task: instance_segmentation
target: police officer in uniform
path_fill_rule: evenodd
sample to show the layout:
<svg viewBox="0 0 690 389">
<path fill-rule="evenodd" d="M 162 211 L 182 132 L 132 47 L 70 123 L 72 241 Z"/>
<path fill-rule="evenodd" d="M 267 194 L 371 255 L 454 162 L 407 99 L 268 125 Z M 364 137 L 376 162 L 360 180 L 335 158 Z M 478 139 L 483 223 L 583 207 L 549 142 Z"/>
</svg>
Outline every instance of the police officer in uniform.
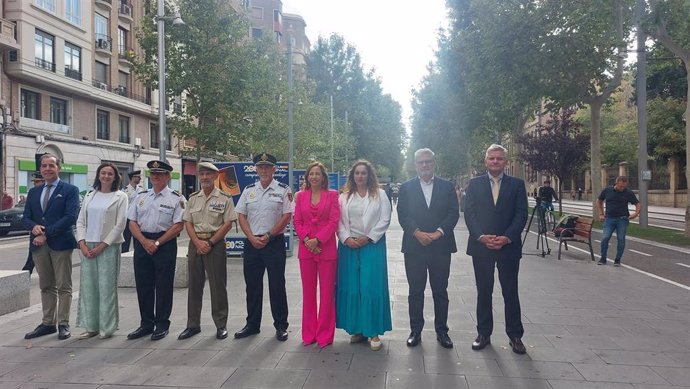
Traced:
<svg viewBox="0 0 690 389">
<path fill-rule="evenodd" d="M 158 340 L 167 336 L 170 323 L 169 318 L 172 310 L 174 277 L 177 254 L 177 237 L 183 227 L 182 217 L 186 202 L 183 196 L 167 187 L 173 168 L 168 163 L 154 160 L 147 163 L 153 188 L 138 194 L 129 208 L 128 213 L 129 225 L 132 235 L 135 239 L 134 266 L 136 288 L 141 319 L 140 326 L 128 335 L 128 339 L 136 339 L 151 334 L 151 340 Z"/>
<path fill-rule="evenodd" d="M 141 170 L 136 170 L 128 173 L 129 181 L 128 185 L 122 189 L 124 193 L 128 195 L 128 204 L 131 205 L 134 199 L 138 193 L 144 191 L 144 188 L 140 185 L 141 177 Z M 127 222 L 124 232 L 123 231 L 124 241 L 122 244 L 122 254 L 129 251 L 132 235 Z"/>
<path fill-rule="evenodd" d="M 276 157 L 262 152 L 253 159 L 259 181 L 246 187 L 242 193 L 236 208 L 240 226 L 247 238 L 244 246 L 243 259 L 244 276 L 246 287 L 247 310 L 248 314 L 245 327 L 234 334 L 234 338 L 242 338 L 259 333 L 262 313 L 263 285 L 263 273 L 267 270 L 269 287 L 271 310 L 276 331 L 276 337 L 280 342 L 288 339 L 288 310 L 284 277 L 286 260 L 286 252 L 284 238 L 284 232 L 293 212 L 292 194 L 288 186 L 273 179 L 275 171 Z"/>
<path fill-rule="evenodd" d="M 233 221 L 237 220 L 232 197 L 214 186 L 214 182 L 218 178 L 219 170 L 215 165 L 209 162 L 200 162 L 198 166 L 198 174 L 201 190 L 191 194 L 183 217 L 185 228 L 190 238 L 188 254 L 188 275 L 189 279 L 188 294 L 188 317 L 186 329 L 178 336 L 179 340 L 187 339 L 201 332 L 200 321 L 204 283 L 208 277 L 211 299 L 211 310 L 213 319 L 217 329 L 216 337 L 223 340 L 229 335 L 226 328 L 228 313 L 226 250 L 225 245 L 225 236 L 231 228 Z"/>
</svg>

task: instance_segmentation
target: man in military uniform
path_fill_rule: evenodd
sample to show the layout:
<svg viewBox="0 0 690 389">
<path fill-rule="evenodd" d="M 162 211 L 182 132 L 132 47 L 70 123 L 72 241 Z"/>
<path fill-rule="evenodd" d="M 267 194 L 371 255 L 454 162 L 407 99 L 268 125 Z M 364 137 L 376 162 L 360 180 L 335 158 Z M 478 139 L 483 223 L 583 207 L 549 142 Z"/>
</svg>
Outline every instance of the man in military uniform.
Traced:
<svg viewBox="0 0 690 389">
<path fill-rule="evenodd" d="M 225 236 L 231 228 L 233 221 L 237 220 L 232 197 L 217 188 L 213 185 L 219 174 L 219 169 L 213 164 L 209 162 L 201 162 L 198 166 L 198 174 L 201 190 L 191 195 L 183 217 L 185 228 L 190 238 L 188 254 L 188 317 L 186 329 L 178 336 L 179 340 L 187 339 L 201 332 L 200 321 L 204 283 L 208 277 L 211 299 L 211 310 L 213 319 L 217 329 L 216 338 L 225 339 L 228 333 L 226 328 L 228 313 L 226 251 L 225 244 Z"/>
<path fill-rule="evenodd" d="M 138 194 L 129 208 L 128 213 L 129 225 L 132 235 L 135 239 L 134 266 L 136 288 L 141 319 L 140 326 L 128 335 L 128 339 L 136 339 L 151 334 L 151 340 L 158 340 L 167 336 L 170 323 L 169 318 L 172 310 L 174 278 L 177 253 L 177 237 L 183 227 L 182 217 L 186 201 L 181 194 L 167 187 L 173 168 L 165 162 L 153 160 L 147 163 L 153 188 Z"/>
<path fill-rule="evenodd" d="M 246 236 L 243 255 L 243 263 L 248 315 L 245 327 L 234 334 L 234 338 L 242 338 L 259 333 L 262 313 L 263 285 L 263 273 L 267 270 L 269 287 L 271 309 L 277 338 L 280 342 L 288 339 L 288 310 L 284 277 L 286 261 L 286 254 L 284 238 L 285 227 L 289 222 L 293 211 L 292 194 L 288 185 L 280 183 L 273 178 L 276 168 L 276 157 L 262 152 L 253 159 L 259 181 L 246 187 L 242 193 L 236 208 L 240 227 Z"/>
<path fill-rule="evenodd" d="M 136 170 L 128 173 L 129 181 L 128 185 L 122 190 L 126 195 L 127 193 L 129 205 L 131 205 L 136 195 L 145 189 L 139 184 L 141 180 L 141 170 Z M 129 251 L 132 235 L 127 222 L 124 232 L 123 231 L 124 241 L 122 244 L 122 254 Z"/>
</svg>

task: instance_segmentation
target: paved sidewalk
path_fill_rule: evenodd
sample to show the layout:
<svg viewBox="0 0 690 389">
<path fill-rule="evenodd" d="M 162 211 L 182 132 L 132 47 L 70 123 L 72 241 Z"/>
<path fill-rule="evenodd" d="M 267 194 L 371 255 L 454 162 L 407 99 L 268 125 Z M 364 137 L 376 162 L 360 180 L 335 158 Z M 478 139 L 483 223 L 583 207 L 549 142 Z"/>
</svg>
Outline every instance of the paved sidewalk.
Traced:
<svg viewBox="0 0 690 389">
<path fill-rule="evenodd" d="M 428 288 L 425 309 L 427 325 L 421 346 L 410 349 L 404 343 L 410 329 L 407 316 L 407 285 L 400 247 L 402 232 L 395 218 L 388 233 L 389 274 L 394 330 L 383 336 L 384 348 L 375 353 L 364 344 L 350 345 L 348 335 L 338 329 L 334 344 L 322 350 L 315 346 L 300 345 L 301 287 L 297 258 L 289 258 L 286 274 L 290 307 L 290 339 L 283 343 L 275 341 L 266 288 L 262 333 L 243 340 L 216 340 L 206 292 L 201 334 L 181 342 L 176 339 L 186 324 L 186 289 L 176 289 L 170 336 L 156 343 L 144 338 L 130 342 L 125 335 L 137 326 L 139 318 L 134 289 L 120 289 L 120 329 L 112 339 L 75 339 L 81 330 L 73 326 L 73 337 L 63 342 L 52 335 L 28 341 L 22 337 L 40 322 L 40 306 L 0 317 L 0 388 L 185 388 L 192 387 L 255 388 L 551 388 L 555 389 L 586 388 L 653 388 L 690 387 L 690 291 L 624 268 L 596 266 L 582 255 L 567 252 L 563 260 L 527 254 L 521 262 L 520 285 L 527 355 L 514 355 L 503 332 L 503 307 L 498 282 L 494 295 L 496 324 L 491 346 L 477 353 L 469 347 L 475 335 L 475 285 L 470 258 L 463 254 L 468 234 L 462 217 L 455 232 L 462 250 L 453 257 L 449 287 L 450 305 L 449 324 L 456 347 L 447 351 L 436 342 L 433 330 L 433 303 Z M 244 326 L 245 310 L 241 259 L 232 257 L 228 265 L 231 316 L 227 327 L 231 333 Z M 528 236 L 526 252 L 535 246 L 535 235 Z M 76 300 L 71 321 L 76 321 Z"/>
</svg>

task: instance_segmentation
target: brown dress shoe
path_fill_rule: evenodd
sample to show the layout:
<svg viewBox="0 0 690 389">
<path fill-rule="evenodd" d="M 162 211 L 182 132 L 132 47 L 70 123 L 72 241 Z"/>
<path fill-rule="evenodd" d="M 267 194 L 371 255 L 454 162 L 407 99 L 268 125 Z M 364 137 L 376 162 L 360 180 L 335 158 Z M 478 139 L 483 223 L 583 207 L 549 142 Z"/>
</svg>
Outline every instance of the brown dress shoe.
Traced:
<svg viewBox="0 0 690 389">
<path fill-rule="evenodd" d="M 523 343 L 520 338 L 511 338 L 509 343 L 512 348 L 513 352 L 514 352 L 521 355 L 526 353 L 526 349 Z"/>
</svg>

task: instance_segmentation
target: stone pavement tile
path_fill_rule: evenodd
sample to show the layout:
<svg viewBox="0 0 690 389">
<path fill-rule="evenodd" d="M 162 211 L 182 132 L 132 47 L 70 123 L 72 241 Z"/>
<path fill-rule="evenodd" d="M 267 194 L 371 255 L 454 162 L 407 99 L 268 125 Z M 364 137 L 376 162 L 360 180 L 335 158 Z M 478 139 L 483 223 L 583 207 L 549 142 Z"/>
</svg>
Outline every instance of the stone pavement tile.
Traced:
<svg viewBox="0 0 690 389">
<path fill-rule="evenodd" d="M 56 333 L 28 340 L 24 338 L 24 332 L 15 336 L 10 336 L 0 337 L 0 347 L 10 346 L 11 347 L 24 347 L 28 348 L 37 347 L 72 347 L 71 344 L 78 341 L 77 336 L 73 336 L 65 340 L 59 340 Z M 32 328 L 25 332 L 33 330 L 35 328 Z"/>
<path fill-rule="evenodd" d="M 493 389 L 552 389 L 547 380 L 539 379 L 518 378 L 496 377 L 472 376 L 466 377 L 470 389 L 486 389 L 490 388 Z"/>
<path fill-rule="evenodd" d="M 121 349 L 128 348 L 134 345 L 137 341 L 128 340 L 125 332 L 119 331 L 111 337 L 106 339 L 100 339 L 96 336 L 88 339 L 78 339 L 79 334 L 83 333 L 80 328 L 76 331 L 74 331 L 72 337 L 76 337 L 77 341 L 70 344 L 69 347 L 78 348 L 94 348 L 117 349 Z M 141 338 L 141 341 L 145 340 L 150 341 L 149 337 Z"/>
<path fill-rule="evenodd" d="M 99 388 L 97 389 L 170 389 L 172 388 L 168 386 L 162 387 L 164 386 L 135 385 L 102 385 L 97 387 Z"/>
<path fill-rule="evenodd" d="M 675 336 L 681 339 L 690 339 L 690 328 L 684 329 L 675 329 L 671 330 L 667 329 L 663 330 L 652 328 L 630 328 L 625 330 L 631 334 L 637 336 L 659 336 L 657 335 L 665 336 Z"/>
<path fill-rule="evenodd" d="M 656 329 L 665 330 L 687 330 L 690 326 L 690 320 L 675 320 L 653 319 L 645 319 L 644 321 L 648 326 Z"/>
<path fill-rule="evenodd" d="M 303 353 L 295 353 L 287 352 L 283 357 L 278 364 L 277 368 L 284 369 L 314 369 L 337 370 L 348 370 L 353 357 L 353 353 L 335 353 L 335 354 L 326 352 L 318 353 L 311 353 L 307 354 Z"/>
<path fill-rule="evenodd" d="M 254 346 L 251 350 L 267 352 L 279 352 L 302 353 L 319 353 L 321 350 L 317 347 L 304 347 L 301 340 L 301 335 L 290 337 L 286 342 L 277 341 L 274 336 L 267 338 L 259 338 L 261 341 Z M 241 344 L 246 343 L 248 344 L 249 338 L 245 338 L 241 339 L 235 339 L 230 341 Z"/>
<path fill-rule="evenodd" d="M 57 384 L 53 383 L 49 384 L 43 383 L 27 383 L 19 385 L 15 388 L 20 389 L 90 389 L 103 388 L 103 386 L 99 386 L 99 384 Z M 129 389 L 133 387 L 127 387 Z M 149 389 L 154 389 L 152 388 L 146 388 Z"/>
<path fill-rule="evenodd" d="M 672 336 L 649 336 L 645 337 L 641 336 L 622 336 L 620 337 L 611 337 L 611 340 L 620 346 L 623 350 L 634 351 L 647 351 L 651 350 L 658 351 L 680 351 L 685 352 L 690 351 L 690 346 L 682 343 L 682 340 Z M 608 349 L 611 347 L 593 347 L 592 348 Z"/>
<path fill-rule="evenodd" d="M 601 309 L 606 310 L 614 308 L 609 302 L 603 301 L 596 299 L 590 299 L 586 300 L 578 299 L 571 299 L 563 298 L 558 300 L 559 306 L 563 306 L 573 308 L 578 308 Z"/>
<path fill-rule="evenodd" d="M 235 371 L 220 388 L 253 388 L 276 389 L 303 388 L 309 374 L 309 370 L 287 369 L 258 369 L 240 368 Z"/>
<path fill-rule="evenodd" d="M 585 348 L 560 348 L 538 347 L 527 349 L 528 356 L 533 360 L 537 361 L 560 362 L 579 363 L 602 364 L 606 363 L 594 352 Z"/>
<path fill-rule="evenodd" d="M 466 377 L 461 375 L 422 374 L 393 372 L 387 374 L 386 383 L 386 389 L 417 389 L 421 388 L 438 389 L 459 389 L 468 388 Z"/>
<path fill-rule="evenodd" d="M 599 310 L 586 308 L 573 308 L 565 306 L 561 307 L 538 307 L 530 306 L 526 308 L 531 314 L 540 315 L 567 316 L 590 317 L 600 317 L 602 316 Z M 525 298 L 521 296 L 523 299 Z"/>
<path fill-rule="evenodd" d="M 660 320 L 658 315 L 652 312 L 645 310 L 631 310 L 609 309 L 606 310 L 600 309 L 595 311 L 602 317 L 618 317 L 629 318 Z"/>
<path fill-rule="evenodd" d="M 4 382 L 0 381 L 0 389 L 16 389 L 20 384 L 16 382 Z M 92 388 L 96 388 L 96 386 L 92 386 Z M 70 388 L 66 388 L 64 389 L 68 389 Z"/>
<path fill-rule="evenodd" d="M 615 317 L 600 317 L 596 318 L 585 318 L 586 324 L 589 325 L 617 328 L 619 329 L 623 328 L 627 329 L 632 328 L 649 328 L 651 327 L 646 319 L 635 318 Z"/>
<path fill-rule="evenodd" d="M 460 358 L 456 359 L 432 357 L 424 357 L 424 371 L 428 374 L 448 374 L 463 375 L 502 376 L 502 373 L 495 359 L 475 358 Z"/>
<path fill-rule="evenodd" d="M 559 315 L 561 316 L 547 314 L 531 313 L 527 312 L 523 315 L 527 317 L 530 323 L 542 324 L 563 325 L 588 325 L 587 317 L 573 316 Z"/>
<path fill-rule="evenodd" d="M 202 366 L 204 365 L 219 352 L 215 350 L 154 350 L 142 358 L 137 363 L 137 365 L 142 366 Z"/>
<path fill-rule="evenodd" d="M 569 331 L 567 325 L 546 324 L 532 323 L 522 323 L 526 334 L 554 335 L 575 335 Z"/>
<path fill-rule="evenodd" d="M 133 385 L 141 385 L 152 376 L 156 374 L 160 371 L 160 367 L 140 366 L 102 365 L 94 365 L 82 368 L 67 367 L 63 365 L 44 364 L 26 364 L 1 377 L 3 381 L 33 382 L 40 383 L 85 384 L 110 384 Z"/>
<path fill-rule="evenodd" d="M 602 336 L 545 336 L 552 343 L 554 347 L 567 349 L 576 348 L 585 348 L 590 349 L 594 348 L 603 349 L 621 349 L 622 347 L 608 337 Z"/>
<path fill-rule="evenodd" d="M 279 352 L 249 351 L 239 352 L 236 350 L 225 350 L 219 352 L 204 365 L 204 367 L 248 367 L 267 369 L 275 368 L 285 353 Z"/>
<path fill-rule="evenodd" d="M 364 371 L 334 371 L 312 370 L 304 385 L 303 389 L 321 389 L 325 388 L 332 389 L 381 389 L 385 388 L 386 380 L 386 372 Z"/>
<path fill-rule="evenodd" d="M 580 326 L 570 325 L 565 326 L 569 332 L 573 335 L 578 336 L 600 336 L 607 337 L 625 335 L 629 334 L 629 332 L 622 328 L 608 327 L 593 325 Z"/>
<path fill-rule="evenodd" d="M 105 364 L 132 365 L 139 362 L 139 360 L 153 351 L 149 349 L 124 349 L 81 348 L 77 349 L 71 349 L 69 353 L 70 360 L 69 364 L 88 364 L 90 365 Z"/>
<path fill-rule="evenodd" d="M 0 376 L 12 371 L 21 366 L 23 366 L 23 364 L 18 362 L 0 362 Z M 0 381 L 4 381 L 4 380 L 0 377 Z"/>
<path fill-rule="evenodd" d="M 457 353 L 456 351 L 460 345 L 458 338 L 451 335 L 451 337 L 455 344 L 454 349 L 446 349 L 440 346 L 436 340 L 433 332 L 423 332 L 422 337 L 422 341 L 417 347 L 408 347 L 406 344 L 406 338 L 408 334 L 405 335 L 405 339 L 390 341 L 388 345 L 388 355 L 415 355 L 420 357 L 429 356 L 447 357 L 450 353 L 457 359 Z"/>
<path fill-rule="evenodd" d="M 666 384 L 665 380 L 648 367 L 644 366 L 610 365 L 574 364 L 578 371 L 589 381 L 604 381 L 624 383 Z"/>
<path fill-rule="evenodd" d="M 652 367 L 651 369 L 661 376 L 670 383 L 674 385 L 681 386 L 690 386 L 690 369 L 685 368 L 671 367 Z"/>
<path fill-rule="evenodd" d="M 690 367 L 690 352 L 664 352 L 663 354 L 668 357 L 672 359 L 679 364 L 678 366 L 686 367 Z"/>
<path fill-rule="evenodd" d="M 571 363 L 559 362 L 523 361 L 497 360 L 504 376 L 509 377 L 533 378 L 546 379 L 559 379 L 580 380 L 584 379 Z"/>
<path fill-rule="evenodd" d="M 613 365 L 629 365 L 652 366 L 683 367 L 683 364 L 665 355 L 661 352 L 646 351 L 614 350 L 593 350 L 597 355 L 607 363 Z"/>
<path fill-rule="evenodd" d="M 637 384 L 632 384 L 633 388 L 638 389 L 677 389 L 681 388 L 681 387 L 677 386 L 667 385 L 657 385 Z M 683 389 L 684 388 L 690 387 L 690 386 L 682 386 Z"/>
<path fill-rule="evenodd" d="M 353 356 L 349 371 L 360 371 L 388 372 L 403 372 L 418 373 L 422 374 L 424 371 L 424 358 L 420 355 L 399 355 L 371 354 L 367 355 L 363 354 L 358 354 Z M 456 354 L 452 353 L 450 358 L 457 359 Z"/>
<path fill-rule="evenodd" d="M 234 373 L 235 369 L 226 367 L 206 367 L 170 366 L 164 368 L 157 374 L 152 377 L 144 383 L 148 385 L 190 387 L 202 387 L 219 388 Z"/>
<path fill-rule="evenodd" d="M 234 339 L 233 334 L 229 334 L 228 338 L 220 340 L 215 337 L 215 329 L 212 336 L 202 336 L 202 334 L 193 337 L 179 342 L 192 342 L 192 345 L 188 348 L 195 350 L 215 350 L 219 351 L 224 350 L 234 350 L 238 352 L 250 351 L 255 349 L 265 338 L 254 336 L 242 339 Z M 176 338 L 179 334 L 175 334 Z"/>
<path fill-rule="evenodd" d="M 548 380 L 553 389 L 633 389 L 632 384 L 625 383 L 605 382 L 576 381 L 563 380 Z"/>
<path fill-rule="evenodd" d="M 497 345 L 492 343 L 482 350 L 477 351 L 471 349 L 471 342 L 463 344 L 461 349 L 456 346 L 458 354 L 460 358 L 475 358 L 495 360 L 503 359 L 508 360 L 529 360 L 529 354 L 531 349 L 529 349 L 527 355 L 521 355 L 514 353 L 508 345 Z"/>
<path fill-rule="evenodd" d="M 38 362 L 67 363 L 70 359 L 70 354 L 73 349 L 69 348 L 32 347 L 32 348 L 21 347 L 2 347 L 0 350 L 0 361 L 7 362 Z"/>
</svg>

